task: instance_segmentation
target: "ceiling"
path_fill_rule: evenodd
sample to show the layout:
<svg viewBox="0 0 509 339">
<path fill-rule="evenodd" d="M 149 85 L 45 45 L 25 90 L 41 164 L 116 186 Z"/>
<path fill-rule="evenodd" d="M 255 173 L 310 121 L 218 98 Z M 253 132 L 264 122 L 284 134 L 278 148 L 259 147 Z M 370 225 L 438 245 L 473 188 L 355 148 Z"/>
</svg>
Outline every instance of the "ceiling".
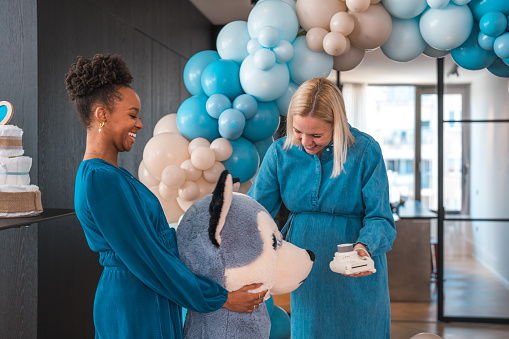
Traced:
<svg viewBox="0 0 509 339">
<path fill-rule="evenodd" d="M 341 72 L 340 77 L 341 82 L 348 83 L 391 84 L 436 84 L 437 80 L 436 59 L 422 55 L 416 59 L 409 62 L 395 62 L 385 56 L 379 47 L 377 49 L 367 52 L 361 64 L 354 69 L 350 71 Z M 224 25 L 232 21 L 241 20 L 247 21 L 250 12 L 253 7 L 250 0 L 190 0 L 214 25 Z M 444 83 L 470 83 L 485 70 L 477 71 L 471 71 L 457 67 L 449 54 L 444 59 Z M 457 69 L 457 75 L 448 75 L 448 73 Z"/>
</svg>

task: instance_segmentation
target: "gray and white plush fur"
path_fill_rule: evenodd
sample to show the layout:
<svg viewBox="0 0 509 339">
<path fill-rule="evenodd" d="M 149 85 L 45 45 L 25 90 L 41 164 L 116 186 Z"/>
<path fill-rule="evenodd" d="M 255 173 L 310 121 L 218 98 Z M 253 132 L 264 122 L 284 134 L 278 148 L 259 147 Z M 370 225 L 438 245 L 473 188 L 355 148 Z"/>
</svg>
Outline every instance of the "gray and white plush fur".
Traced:
<svg viewBox="0 0 509 339">
<path fill-rule="evenodd" d="M 268 291 L 266 299 L 272 294 L 283 294 L 294 290 L 302 284 L 311 270 L 314 258 L 314 254 L 284 241 L 272 217 L 259 203 L 246 195 L 233 192 L 233 180 L 228 171 L 224 171 L 218 181 L 215 191 L 194 203 L 183 216 L 177 228 L 178 247 L 181 259 L 194 273 L 203 275 L 216 281 L 231 292 L 251 283 L 262 283 L 261 287 L 251 292 Z M 214 312 L 203 314 L 188 310 L 184 328 L 184 338 L 233 338 L 268 339 L 270 332 L 270 320 L 265 303 L 262 303 L 253 313 L 239 313 L 222 308 Z"/>
</svg>

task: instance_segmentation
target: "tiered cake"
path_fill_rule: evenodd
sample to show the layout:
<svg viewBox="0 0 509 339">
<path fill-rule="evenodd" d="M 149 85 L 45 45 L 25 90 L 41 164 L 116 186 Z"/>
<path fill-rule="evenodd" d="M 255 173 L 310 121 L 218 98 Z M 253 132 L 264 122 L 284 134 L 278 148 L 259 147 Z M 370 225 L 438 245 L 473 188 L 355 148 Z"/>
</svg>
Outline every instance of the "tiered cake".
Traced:
<svg viewBox="0 0 509 339">
<path fill-rule="evenodd" d="M 22 140 L 23 130 L 13 125 L 4 125 L 0 124 L 0 218 L 23 217 L 33 216 L 42 213 L 41 194 L 37 185 L 30 185 L 30 180 L 29 173 L 32 163 L 32 159 L 27 156 L 23 156 L 24 152 L 22 144 Z M 12 116 L 12 105 L 4 101 L 0 103 L 0 114 L 2 114 L 2 107 L 7 106 Z M 0 117 L 0 122 L 7 120 Z"/>
</svg>

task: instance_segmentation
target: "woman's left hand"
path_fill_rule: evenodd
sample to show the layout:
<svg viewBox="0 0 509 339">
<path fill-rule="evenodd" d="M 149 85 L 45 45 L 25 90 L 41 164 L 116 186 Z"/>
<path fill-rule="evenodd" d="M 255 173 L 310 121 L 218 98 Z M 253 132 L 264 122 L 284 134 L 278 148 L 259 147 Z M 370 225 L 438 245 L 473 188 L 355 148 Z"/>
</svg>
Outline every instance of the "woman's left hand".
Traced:
<svg viewBox="0 0 509 339">
<path fill-rule="evenodd" d="M 359 256 L 365 256 L 370 257 L 370 256 L 366 248 L 363 244 L 359 243 L 358 243 L 354 246 L 354 250 L 356 250 Z M 364 272 L 359 273 L 355 274 L 351 274 L 347 276 L 355 277 L 359 277 L 368 276 L 374 273 L 370 271 L 366 271 Z"/>
</svg>

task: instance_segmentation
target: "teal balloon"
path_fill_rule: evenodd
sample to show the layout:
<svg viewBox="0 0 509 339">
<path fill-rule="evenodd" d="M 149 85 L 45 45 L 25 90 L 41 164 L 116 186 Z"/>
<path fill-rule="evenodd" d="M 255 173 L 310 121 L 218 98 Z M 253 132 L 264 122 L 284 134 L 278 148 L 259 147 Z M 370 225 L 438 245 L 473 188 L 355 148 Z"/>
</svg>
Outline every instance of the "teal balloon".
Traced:
<svg viewBox="0 0 509 339">
<path fill-rule="evenodd" d="M 507 32 L 497 37 L 494 42 L 494 51 L 496 55 L 502 59 L 508 59 L 509 57 L 509 32 Z"/>
<path fill-rule="evenodd" d="M 291 80 L 284 94 L 277 99 L 275 101 L 279 111 L 280 116 L 287 116 L 288 112 L 289 105 L 294 94 L 299 87 L 299 84 L 296 83 L 292 81 Z"/>
<path fill-rule="evenodd" d="M 289 339 L 291 336 L 291 329 L 290 318 L 286 311 L 279 306 L 275 305 L 274 304 L 274 308 L 270 317 L 271 322 L 270 339 Z"/>
<path fill-rule="evenodd" d="M 266 26 L 270 26 L 276 29 L 279 33 L 279 38 L 282 40 L 293 41 L 297 35 L 299 27 L 299 23 L 296 12 L 286 3 L 282 1 L 264 1 L 256 4 L 254 8 L 251 10 L 247 20 L 249 33 L 252 38 L 258 38 L 259 34 Z"/>
<path fill-rule="evenodd" d="M 201 84 L 204 92 L 209 96 L 216 94 L 224 94 L 232 101 L 239 95 L 243 93 L 243 91 L 240 83 L 239 74 L 240 66 L 235 62 L 231 60 L 225 60 L 222 59 L 211 62 L 204 70 L 201 79 Z"/>
<path fill-rule="evenodd" d="M 438 58 L 443 57 L 449 54 L 451 52 L 448 50 L 439 50 L 427 45 L 423 52 L 424 55 L 429 57 L 432 58 Z"/>
<path fill-rule="evenodd" d="M 294 40 L 293 44 L 294 52 L 294 56 L 288 63 L 288 67 L 290 71 L 291 79 L 295 83 L 300 84 L 314 77 L 327 77 L 331 72 L 333 65 L 333 56 L 330 55 L 323 51 L 318 52 L 310 50 L 307 44 L 305 36 L 300 36 Z"/>
<path fill-rule="evenodd" d="M 436 9 L 441 9 L 445 7 L 449 4 L 450 0 L 427 0 L 427 3 L 431 8 Z"/>
<path fill-rule="evenodd" d="M 272 144 L 274 140 L 273 137 L 269 137 L 269 138 L 254 143 L 259 155 L 260 159 L 260 163 L 262 162 L 265 155 L 268 149 Z M 269 314 L 270 316 L 270 311 Z"/>
<path fill-rule="evenodd" d="M 272 313 L 274 306 L 274 301 L 272 296 L 271 296 L 265 301 L 266 307 L 270 318 L 271 313 Z"/>
<path fill-rule="evenodd" d="M 506 31 L 507 25 L 507 17 L 503 13 L 494 11 L 492 12 L 488 12 L 484 14 L 479 22 L 479 25 L 481 32 L 488 36 L 492 37 L 496 37 Z"/>
<path fill-rule="evenodd" d="M 273 102 L 258 102 L 258 109 L 255 115 L 251 118 L 247 120 L 242 135 L 243 136 L 252 142 L 257 142 L 271 137 L 277 130 L 279 126 L 280 118 L 279 111 L 276 104 Z"/>
<path fill-rule="evenodd" d="M 481 32 L 478 35 L 478 43 L 480 47 L 486 50 L 493 50 L 494 48 L 494 42 L 496 38 L 495 37 L 491 37 Z"/>
<path fill-rule="evenodd" d="M 231 157 L 222 162 L 225 167 L 233 177 L 238 177 L 241 183 L 248 181 L 256 174 L 259 164 L 259 157 L 258 152 L 254 144 L 248 140 L 242 137 L 238 138 L 238 139 L 230 141 L 233 150 Z"/>
<path fill-rule="evenodd" d="M 399 62 L 407 62 L 415 59 L 421 55 L 425 49 L 427 45 L 420 33 L 419 25 L 419 21 L 417 18 L 405 19 L 400 19 L 393 17 L 392 20 L 392 30 L 389 38 L 381 47 L 382 52 L 391 60 Z"/>
<path fill-rule="evenodd" d="M 197 53 L 190 58 L 184 67 L 183 76 L 185 86 L 191 95 L 201 95 L 206 93 L 202 90 L 201 82 L 201 77 L 204 69 L 212 62 L 220 59 L 221 58 L 218 52 L 210 50 L 206 50 Z"/>
<path fill-rule="evenodd" d="M 243 94 L 239 96 L 233 101 L 233 108 L 243 113 L 246 119 L 250 119 L 251 118 L 256 114 L 258 107 L 258 105 L 256 99 L 252 96 L 248 94 Z"/>
<path fill-rule="evenodd" d="M 476 24 L 473 28 L 471 33 L 467 40 L 460 46 L 450 51 L 452 57 L 456 64 L 463 68 L 470 70 L 479 70 L 487 67 L 493 63 L 497 58 L 497 57 L 493 51 L 483 49 L 478 42 L 479 29 Z"/>
<path fill-rule="evenodd" d="M 487 70 L 491 73 L 496 76 L 505 78 L 509 78 L 509 65 L 503 60 L 499 58 L 499 59 L 495 60 L 495 62 L 488 67 L 487 66 Z"/>
<path fill-rule="evenodd" d="M 216 119 L 218 119 L 220 115 L 223 111 L 232 107 L 232 103 L 228 97 L 222 94 L 213 94 L 213 95 L 209 97 L 206 103 L 206 110 L 208 114 L 212 117 Z"/>
<path fill-rule="evenodd" d="M 429 8 L 421 15 L 419 25 L 421 34 L 423 38 L 431 47 L 442 50 L 449 50 L 460 46 L 469 36 L 474 22 L 472 14 L 468 6 L 459 6 L 453 3 L 449 3 L 444 9 L 437 9 Z"/>
<path fill-rule="evenodd" d="M 248 54 L 247 45 L 251 38 L 249 34 L 246 21 L 234 21 L 225 25 L 218 34 L 216 41 L 217 50 L 221 58 L 227 60 L 232 60 L 240 65 L 244 59 Z"/>
<path fill-rule="evenodd" d="M 176 121 L 179 132 L 186 138 L 190 140 L 200 137 L 207 139 L 210 142 L 220 137 L 218 129 L 218 121 L 210 116 L 207 112 L 206 105 L 208 97 L 204 95 L 200 95 L 196 96 L 193 96 L 187 99 L 182 103 L 177 111 Z"/>
<path fill-rule="evenodd" d="M 244 92 L 253 96 L 257 100 L 263 102 L 272 101 L 283 95 L 290 81 L 290 75 L 289 70 L 286 64 L 275 63 L 271 69 L 266 71 L 259 69 L 254 62 L 254 56 L 249 55 L 243 62 L 240 68 L 240 81 Z"/>
<path fill-rule="evenodd" d="M 235 109 L 227 109 L 219 115 L 218 123 L 218 127 L 220 135 L 224 138 L 231 140 L 236 140 L 242 135 L 244 127 L 246 123 L 245 117 L 243 113 Z"/>
<path fill-rule="evenodd" d="M 502 59 L 503 62 L 507 65 L 509 65 L 509 59 Z"/>
<path fill-rule="evenodd" d="M 507 16 L 509 13 L 509 1 L 505 0 L 471 0 L 468 4 L 473 14 L 474 18 L 478 21 L 480 21 L 482 16 L 488 12 L 496 11 L 501 12 Z"/>
<path fill-rule="evenodd" d="M 381 3 L 393 18 L 408 19 L 416 17 L 420 15 L 426 8 L 428 4 L 426 0 L 381 0 Z"/>
</svg>

